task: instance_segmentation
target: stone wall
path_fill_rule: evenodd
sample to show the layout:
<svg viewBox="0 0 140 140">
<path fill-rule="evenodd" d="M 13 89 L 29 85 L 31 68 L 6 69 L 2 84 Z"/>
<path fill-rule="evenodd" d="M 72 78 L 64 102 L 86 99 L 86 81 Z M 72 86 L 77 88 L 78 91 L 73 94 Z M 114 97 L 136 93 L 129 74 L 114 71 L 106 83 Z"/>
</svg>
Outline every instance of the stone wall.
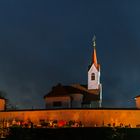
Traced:
<svg viewBox="0 0 140 140">
<path fill-rule="evenodd" d="M 59 110 L 31 110 L 13 111 L 4 111 L 0 112 L 0 121 L 6 120 L 4 121 L 19 120 L 24 120 L 24 121 L 28 120 L 28 119 L 32 121 L 33 123 L 38 124 L 40 120 L 60 120 L 71 121 L 69 120 L 81 121 L 84 126 L 87 127 L 100 126 L 104 126 L 102 125 L 108 126 L 109 123 L 112 127 L 112 125 L 115 124 L 115 126 L 120 126 L 121 123 L 125 126 L 131 125 L 131 127 L 136 127 L 136 125 L 140 125 L 140 110 L 136 109 L 63 109 Z"/>
</svg>

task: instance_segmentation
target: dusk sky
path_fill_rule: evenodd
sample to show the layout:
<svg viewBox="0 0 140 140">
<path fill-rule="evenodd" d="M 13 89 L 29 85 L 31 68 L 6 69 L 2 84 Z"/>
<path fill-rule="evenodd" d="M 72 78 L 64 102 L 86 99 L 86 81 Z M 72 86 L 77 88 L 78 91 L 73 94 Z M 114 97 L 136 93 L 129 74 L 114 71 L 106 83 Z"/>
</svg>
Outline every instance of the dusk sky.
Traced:
<svg viewBox="0 0 140 140">
<path fill-rule="evenodd" d="M 140 0 L 1 0 L 0 3 L 0 90 L 6 93 L 6 98 L 8 98 L 13 105 L 19 108 L 45 108 L 45 103 L 43 97 L 46 94 L 50 91 L 52 87 L 59 83 L 65 85 L 69 85 L 77 83 L 83 84 L 87 84 L 87 74 L 88 66 L 91 62 L 92 49 L 92 39 L 95 33 L 96 37 L 97 53 L 98 61 L 101 66 L 101 81 L 103 88 L 103 107 L 134 107 L 134 97 L 140 94 Z"/>
</svg>

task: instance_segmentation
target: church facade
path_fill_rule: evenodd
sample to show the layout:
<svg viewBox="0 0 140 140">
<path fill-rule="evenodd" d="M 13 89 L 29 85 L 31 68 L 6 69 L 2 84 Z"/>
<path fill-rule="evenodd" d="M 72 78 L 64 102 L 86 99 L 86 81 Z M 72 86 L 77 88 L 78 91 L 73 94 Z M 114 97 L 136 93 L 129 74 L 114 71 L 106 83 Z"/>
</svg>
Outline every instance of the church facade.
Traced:
<svg viewBox="0 0 140 140">
<path fill-rule="evenodd" d="M 100 82 L 100 64 L 98 64 L 96 52 L 96 39 L 94 36 L 93 40 L 93 44 L 92 61 L 90 66 L 89 67 L 87 77 L 88 80 L 87 85 L 76 84 L 67 86 L 60 84 L 57 85 L 53 87 L 51 91 L 44 96 L 45 101 L 46 105 L 46 109 L 65 108 L 100 108 L 102 105 L 102 85 Z"/>
</svg>

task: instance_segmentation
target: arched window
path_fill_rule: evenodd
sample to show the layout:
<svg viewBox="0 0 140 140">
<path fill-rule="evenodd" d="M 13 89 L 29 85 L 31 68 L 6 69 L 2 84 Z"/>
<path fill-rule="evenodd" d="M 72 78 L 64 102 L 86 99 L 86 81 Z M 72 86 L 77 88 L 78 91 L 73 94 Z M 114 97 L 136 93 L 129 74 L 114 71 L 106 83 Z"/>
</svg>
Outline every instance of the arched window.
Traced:
<svg viewBox="0 0 140 140">
<path fill-rule="evenodd" d="M 95 80 L 95 73 L 92 73 L 91 76 L 91 80 Z"/>
</svg>

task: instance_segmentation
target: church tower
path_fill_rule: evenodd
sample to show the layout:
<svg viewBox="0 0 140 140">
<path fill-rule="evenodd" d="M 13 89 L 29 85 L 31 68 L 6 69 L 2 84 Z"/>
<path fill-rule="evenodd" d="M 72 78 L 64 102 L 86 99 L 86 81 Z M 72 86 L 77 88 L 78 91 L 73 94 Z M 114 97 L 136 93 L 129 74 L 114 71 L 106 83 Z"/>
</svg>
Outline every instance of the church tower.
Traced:
<svg viewBox="0 0 140 140">
<path fill-rule="evenodd" d="M 93 41 L 92 43 L 93 47 L 92 58 L 92 62 L 89 68 L 88 73 L 88 91 L 94 95 L 97 95 L 99 97 L 98 100 L 99 101 L 92 101 L 91 104 L 91 108 L 93 105 L 93 107 L 97 106 L 95 107 L 102 107 L 102 84 L 100 82 L 100 65 L 97 60 L 96 49 L 96 37 L 94 36 L 92 41 Z"/>
<path fill-rule="evenodd" d="M 93 46 L 92 61 L 90 68 L 89 66 L 88 75 L 88 90 L 90 90 L 99 89 L 100 87 L 100 65 L 98 64 L 96 52 L 96 38 L 94 35 L 93 40 Z"/>
</svg>

